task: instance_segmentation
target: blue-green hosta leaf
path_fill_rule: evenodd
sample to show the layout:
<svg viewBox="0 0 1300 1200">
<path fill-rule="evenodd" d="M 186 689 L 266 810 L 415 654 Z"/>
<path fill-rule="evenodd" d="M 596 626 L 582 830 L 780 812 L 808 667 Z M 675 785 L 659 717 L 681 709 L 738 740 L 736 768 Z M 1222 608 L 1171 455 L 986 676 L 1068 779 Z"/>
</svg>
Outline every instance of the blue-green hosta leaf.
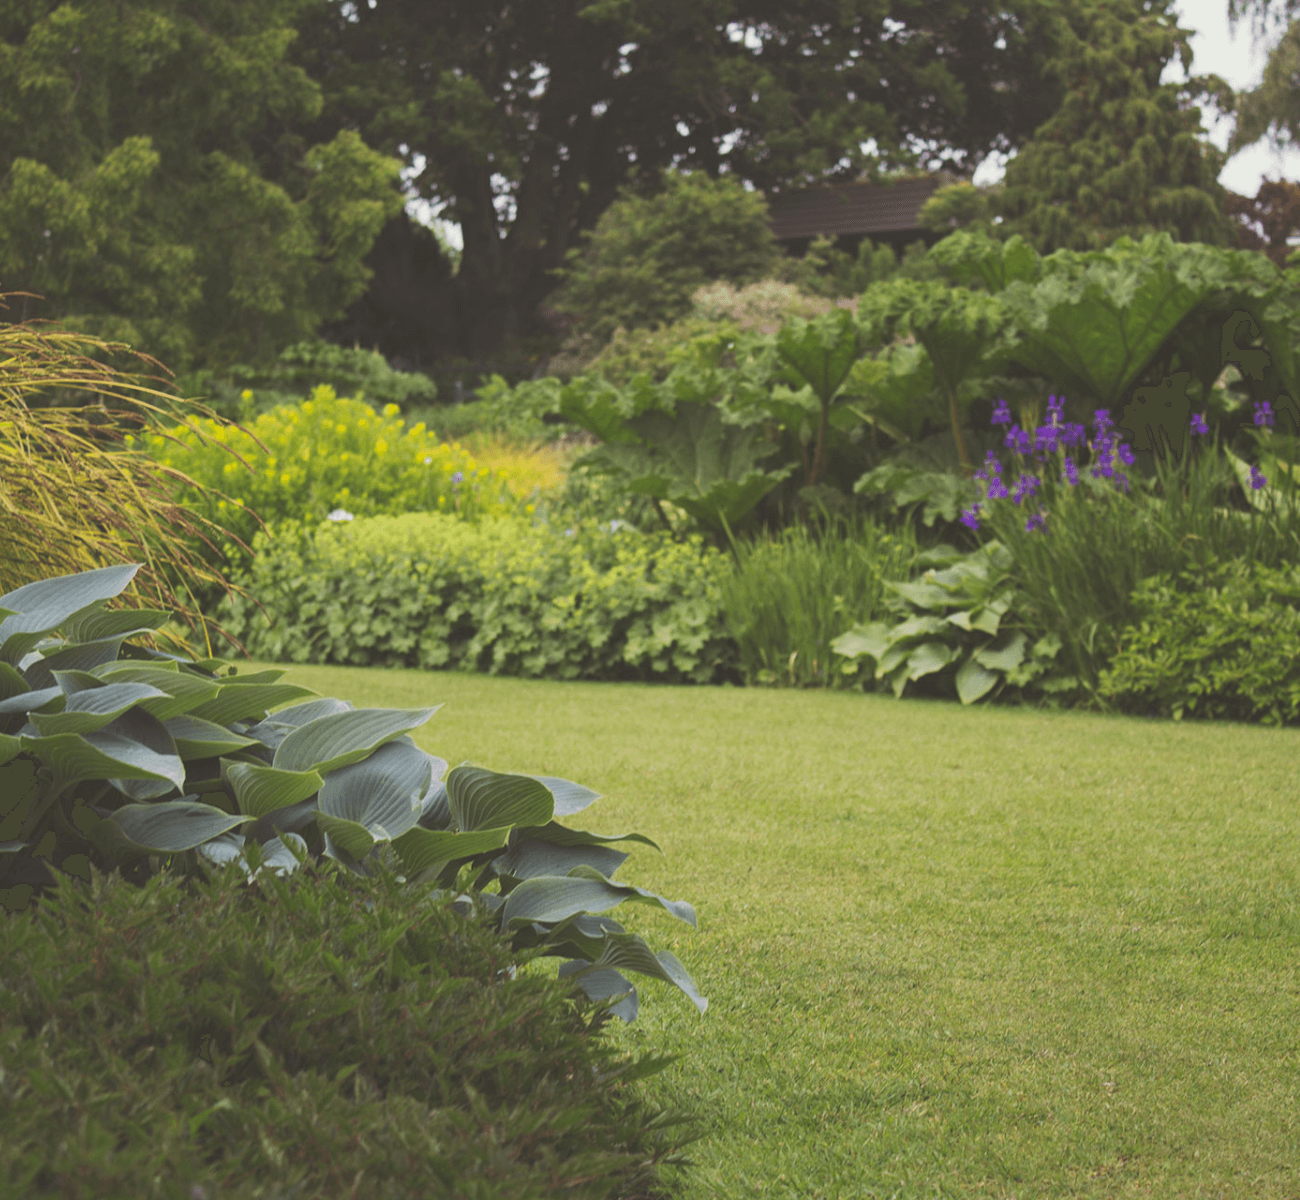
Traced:
<svg viewBox="0 0 1300 1200">
<path fill-rule="evenodd" d="M 908 657 L 909 679 L 914 680 L 941 670 L 952 662 L 956 655 L 953 648 L 941 642 L 926 642 L 914 648 Z"/>
<path fill-rule="evenodd" d="M 492 867 L 497 874 L 522 880 L 539 876 L 566 876 L 575 867 L 586 864 L 610 879 L 629 856 L 625 853 L 606 846 L 594 845 L 561 846 L 531 837 L 524 837 L 517 840 L 507 853 L 494 861 Z"/>
<path fill-rule="evenodd" d="M 22 752 L 21 738 L 0 733 L 0 767 Z"/>
<path fill-rule="evenodd" d="M 0 701 L 30 690 L 30 685 L 21 673 L 13 666 L 4 662 L 0 662 Z"/>
<path fill-rule="evenodd" d="M 115 662 L 121 650 L 121 638 L 112 638 L 96 642 L 64 645 L 45 653 L 42 657 L 29 663 L 23 668 L 25 677 L 34 688 L 41 688 L 55 685 L 55 670 L 92 670 L 96 667 Z"/>
<path fill-rule="evenodd" d="M 140 564 L 102 568 L 30 583 L 0 597 L 0 608 L 13 613 L 0 621 L 0 659 L 15 665 L 47 632 L 58 628 L 76 614 L 117 596 L 129 585 Z"/>
<path fill-rule="evenodd" d="M 560 979 L 575 974 L 579 984 L 590 999 L 598 1003 L 617 996 L 623 996 L 622 1000 L 610 1008 L 611 1013 L 629 1024 L 635 1020 L 639 1010 L 639 1002 L 635 986 L 615 970 L 607 969 L 596 970 L 590 968 L 590 964 L 580 959 L 561 964 L 558 973 Z"/>
<path fill-rule="evenodd" d="M 219 685 L 216 680 L 205 679 L 187 672 L 180 671 L 176 664 L 119 662 L 92 669 L 89 673 L 108 683 L 139 683 L 154 687 L 164 695 L 142 702 L 141 708 L 162 720 L 185 714 L 198 715 L 197 709 L 218 693 Z"/>
<path fill-rule="evenodd" d="M 0 702 L 0 716 L 23 714 L 30 714 L 34 709 L 38 709 L 63 696 L 62 690 L 57 687 L 47 687 L 16 694 Z"/>
<path fill-rule="evenodd" d="M 141 609 L 123 609 L 108 611 L 97 605 L 64 622 L 60 630 L 71 642 L 91 642 L 111 638 L 128 638 L 156 630 L 171 620 L 171 614 L 163 610 Z"/>
<path fill-rule="evenodd" d="M 857 626 L 833 639 L 830 644 L 833 652 L 847 658 L 854 659 L 863 655 L 879 660 L 892 641 L 891 632 L 892 626 L 883 622 L 873 622 L 869 624 Z"/>
<path fill-rule="evenodd" d="M 358 828 L 376 841 L 391 841 L 414 827 L 421 810 L 421 800 L 431 780 L 432 764 L 429 756 L 408 740 L 383 745 L 365 760 L 326 773 L 318 799 L 318 822 L 340 845 L 359 858 L 369 851 L 347 826 Z"/>
<path fill-rule="evenodd" d="M 542 826 L 552 820 L 556 801 L 549 788 L 536 777 L 500 773 L 463 763 L 449 772 L 446 779 L 447 794 L 452 821 L 459 830 L 465 831 L 506 826 Z"/>
<path fill-rule="evenodd" d="M 697 925 L 695 912 L 690 903 L 669 901 L 650 892 L 630 885 L 611 883 L 592 868 L 577 867 L 566 877 L 539 877 L 523 881 L 510 894 L 502 911 L 502 930 L 508 930 L 518 924 L 536 921 L 549 923 L 558 922 L 580 913 L 598 913 L 607 911 L 626 901 L 659 906 L 693 926 Z"/>
<path fill-rule="evenodd" d="M 299 803 L 317 794 L 323 785 L 322 775 L 314 771 L 290 771 L 263 765 L 222 760 L 223 775 L 234 791 L 238 806 L 243 813 L 258 818 Z"/>
<path fill-rule="evenodd" d="M 248 733 L 274 748 L 291 731 L 322 717 L 335 715 L 339 713 L 354 711 L 354 706 L 346 701 L 330 698 L 320 698 L 278 710 L 250 729 Z M 275 739 L 273 744 L 266 741 L 267 735 Z"/>
<path fill-rule="evenodd" d="M 533 776 L 550 790 L 554 799 L 554 817 L 571 816 L 583 810 L 600 798 L 600 794 L 586 787 L 560 778 L 553 777 Z"/>
<path fill-rule="evenodd" d="M 106 687 L 105 680 L 89 671 L 74 669 L 70 670 L 57 670 L 53 672 L 56 684 L 61 688 L 65 695 L 70 696 L 85 690 Z"/>
<path fill-rule="evenodd" d="M 908 619 L 894 626 L 891 631 L 891 637 L 893 641 L 920 636 L 930 636 L 943 633 L 947 625 L 946 619 L 940 617 L 919 615 Z"/>
<path fill-rule="evenodd" d="M 451 825 L 451 817 L 445 781 L 432 782 L 421 800 L 421 813 L 418 822 L 421 827 L 432 830 L 445 830 Z"/>
<path fill-rule="evenodd" d="M 391 843 L 410 873 L 428 870 L 432 867 L 462 859 L 467 859 L 502 848 L 507 844 L 511 827 L 460 832 L 449 830 L 432 830 L 417 826 L 410 829 Z"/>
<path fill-rule="evenodd" d="M 153 779 L 170 783 L 179 791 L 184 788 L 185 770 L 172 741 L 162 724 L 136 707 L 129 710 L 104 728 L 87 734 L 60 734 L 49 737 L 22 737 L 23 748 L 51 767 L 58 785 L 81 780 Z"/>
<path fill-rule="evenodd" d="M 299 869 L 300 863 L 289 847 L 290 842 L 306 854 L 308 848 L 305 840 L 296 833 L 288 833 L 272 838 L 260 846 L 261 858 L 257 870 L 253 872 L 245 855 L 245 839 L 243 833 L 229 832 L 197 848 L 199 854 L 220 867 L 235 860 L 246 873 L 248 882 L 252 884 L 263 869 L 272 869 L 280 878 Z"/>
<path fill-rule="evenodd" d="M 1005 672 L 1016 668 L 1023 660 L 1027 642 L 1026 634 L 1017 631 L 1004 635 L 997 644 L 983 648 L 976 653 L 975 657 L 981 665 L 994 670 Z"/>
<path fill-rule="evenodd" d="M 591 965 L 591 969 L 611 969 L 619 971 L 632 971 L 660 979 L 677 987 L 692 1000 L 702 1014 L 707 1008 L 708 1001 L 700 996 L 690 976 L 677 958 L 667 951 L 655 955 L 637 934 L 625 933 L 606 933 L 602 953 Z"/>
<path fill-rule="evenodd" d="M 252 739 L 239 735 L 224 727 L 186 714 L 164 719 L 163 724 L 175 742 L 178 753 L 183 760 L 203 759 L 232 753 L 257 743 Z"/>
<path fill-rule="evenodd" d="M 527 836 L 561 846 L 594 846 L 623 841 L 634 841 L 648 846 L 662 853 L 661 849 L 654 841 L 643 835 L 636 833 L 617 835 L 600 835 L 570 828 L 552 822 L 544 826 L 527 828 Z"/>
<path fill-rule="evenodd" d="M 323 775 L 335 768 L 352 764 L 367 757 L 380 746 L 404 735 L 427 722 L 441 705 L 425 709 L 360 709 L 319 718 L 289 734 L 275 751 L 273 766 L 288 770 L 314 770 Z"/>
<path fill-rule="evenodd" d="M 153 854 L 174 854 L 197 848 L 249 821 L 247 816 L 233 815 L 214 807 L 186 798 L 155 804 L 126 804 L 114 811 L 108 819 L 116 824 L 135 850 Z"/>
<path fill-rule="evenodd" d="M 30 720 L 39 735 L 48 736 L 64 733 L 89 733 L 102 728 L 143 700 L 165 694 L 150 685 L 135 683 L 116 683 L 104 687 L 84 690 L 67 697 L 62 711 L 57 713 L 31 713 Z M 56 689 L 62 695 L 62 687 Z"/>
<path fill-rule="evenodd" d="M 955 680 L 959 699 L 963 705 L 968 705 L 977 701 L 990 691 L 998 682 L 998 675 L 980 664 L 977 655 L 972 654 L 956 673 Z"/>
<path fill-rule="evenodd" d="M 253 683 L 237 680 L 229 683 L 220 683 L 217 695 L 189 710 L 190 715 L 222 725 L 230 725 L 236 721 L 254 717 L 262 720 L 277 706 L 287 701 L 315 695 L 310 689 L 297 685 L 282 683 Z"/>
</svg>

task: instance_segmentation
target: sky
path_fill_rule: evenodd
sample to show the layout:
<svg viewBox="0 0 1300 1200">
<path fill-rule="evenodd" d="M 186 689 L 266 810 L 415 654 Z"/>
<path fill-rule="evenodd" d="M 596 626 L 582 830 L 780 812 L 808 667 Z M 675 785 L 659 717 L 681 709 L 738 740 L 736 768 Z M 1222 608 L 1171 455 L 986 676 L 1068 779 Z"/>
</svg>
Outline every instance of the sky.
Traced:
<svg viewBox="0 0 1300 1200">
<path fill-rule="evenodd" d="M 1176 0 L 1170 9 L 1179 12 L 1179 26 L 1196 31 L 1189 41 L 1194 54 L 1191 74 L 1218 74 L 1236 90 L 1249 90 L 1260 83 L 1269 50 L 1281 36 L 1277 21 L 1270 21 L 1269 32 L 1257 44 L 1253 28 L 1253 17 L 1243 17 L 1230 33 L 1227 17 L 1228 0 Z M 1266 141 L 1247 147 L 1226 162 L 1218 180 L 1226 189 L 1253 198 L 1264 177 L 1300 182 L 1300 149 L 1287 149 L 1277 153 Z M 450 244 L 460 249 L 462 243 L 459 225 L 437 220 L 429 203 L 414 199 L 406 208 L 413 218 L 438 229 Z M 1235 122 L 1231 117 L 1222 117 L 1207 100 L 1202 106 L 1203 122 L 1210 141 L 1225 151 Z M 977 167 L 972 178 L 977 185 L 989 185 L 1002 179 L 1008 157 L 994 153 Z M 1168 63 L 1161 82 L 1181 81 L 1186 77 L 1179 60 Z M 503 199 L 498 206 L 510 220 L 509 208 Z"/>
</svg>

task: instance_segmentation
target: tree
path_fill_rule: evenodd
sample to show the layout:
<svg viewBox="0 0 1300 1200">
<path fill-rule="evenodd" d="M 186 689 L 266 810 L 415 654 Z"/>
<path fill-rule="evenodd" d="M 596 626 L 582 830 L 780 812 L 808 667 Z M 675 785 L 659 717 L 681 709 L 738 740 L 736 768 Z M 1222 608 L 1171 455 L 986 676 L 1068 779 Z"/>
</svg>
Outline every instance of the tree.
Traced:
<svg viewBox="0 0 1300 1200">
<path fill-rule="evenodd" d="M 314 332 L 323 319 L 341 314 L 365 289 L 368 273 L 362 261 L 386 221 L 402 208 L 398 162 L 371 151 L 354 130 L 342 129 L 311 145 L 299 133 L 322 109 L 321 89 L 285 57 L 295 36 L 292 24 L 313 0 L 145 0 L 127 5 L 108 0 L 30 0 L 0 15 L 0 280 L 11 289 L 41 294 L 50 302 L 40 315 L 60 318 L 64 327 L 130 343 L 166 360 L 174 369 L 262 359 Z M 16 315 L 22 321 L 38 310 L 27 300 Z"/>
<path fill-rule="evenodd" d="M 530 338 L 559 335 L 542 313 L 570 251 L 617 198 L 635 164 L 639 194 L 651 195 L 668 166 L 743 179 L 761 192 L 857 178 L 886 167 L 942 164 L 1016 147 L 1061 102 L 1062 88 L 1044 69 L 1056 51 L 1053 6 L 1027 0 L 997 6 L 870 0 L 807 0 L 778 6 L 769 0 L 712 0 L 708 4 L 638 0 L 566 0 L 524 5 L 495 0 L 445 0 L 432 21 L 425 0 L 329 1 L 305 13 L 291 59 L 321 84 L 326 102 L 309 135 L 319 141 L 351 127 L 379 150 L 405 158 L 413 191 L 461 228 L 465 249 L 458 274 L 432 272 L 404 342 L 388 341 L 361 306 L 329 330 L 339 341 L 378 345 L 389 356 L 492 359 Z M 397 219 L 386 255 L 394 265 L 418 234 Z M 387 285 L 376 248 L 375 267 L 374 294 Z M 875 156 L 860 149 L 874 138 Z"/>
<path fill-rule="evenodd" d="M 1078 7 L 1081 22 L 1067 21 L 1065 13 L 1058 15 L 1062 55 L 1053 66 L 1066 93 L 1064 103 L 1035 133 L 1029 144 L 1007 165 L 1003 189 L 995 205 L 1004 218 L 999 237 L 1020 233 L 1042 254 L 1060 248 L 1083 250 L 1103 248 L 1125 233 L 1137 240 L 1151 232 L 1167 231 L 1178 240 L 1231 246 L 1235 236 L 1224 208 L 1226 192 L 1216 181 L 1226 156 L 1204 138 L 1200 114 L 1189 98 L 1209 94 L 1230 107 L 1233 91 L 1217 76 L 1200 76 L 1181 83 L 1159 84 L 1162 71 L 1177 50 L 1186 71 L 1193 60 L 1186 32 L 1177 28 L 1163 0 L 1147 12 L 1145 0 L 1115 0 L 1105 5 Z"/>
<path fill-rule="evenodd" d="M 1267 137 L 1273 146 L 1278 149 L 1300 140 L 1300 93 L 1294 83 L 1300 68 L 1300 22 L 1289 20 L 1280 38 L 1270 52 L 1259 87 L 1236 95 L 1232 110 L 1237 114 L 1237 126 L 1226 150 L 1229 157 Z M 1257 42 L 1264 40 L 1268 34 L 1269 0 L 1228 0 L 1229 28 L 1234 31 L 1238 21 L 1253 9 L 1255 13 L 1253 33 Z M 1284 0 L 1280 19 L 1285 21 L 1300 5 L 1300 0 Z"/>
<path fill-rule="evenodd" d="M 1254 200 L 1229 191 L 1225 210 L 1237 221 L 1237 247 L 1245 249 L 1261 250 L 1279 267 L 1285 267 L 1287 259 L 1296 250 L 1287 240 L 1300 232 L 1300 185 L 1280 180 L 1272 181 L 1266 179 L 1262 181 Z"/>
</svg>

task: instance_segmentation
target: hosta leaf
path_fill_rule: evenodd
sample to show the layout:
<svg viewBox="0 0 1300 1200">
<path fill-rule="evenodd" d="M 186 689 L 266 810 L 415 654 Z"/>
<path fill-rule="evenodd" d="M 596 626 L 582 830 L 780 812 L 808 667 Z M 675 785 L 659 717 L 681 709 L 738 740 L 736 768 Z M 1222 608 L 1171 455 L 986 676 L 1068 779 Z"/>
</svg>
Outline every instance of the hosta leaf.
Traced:
<svg viewBox="0 0 1300 1200">
<path fill-rule="evenodd" d="M 882 622 L 874 622 L 867 625 L 858 626 L 837 637 L 830 643 L 832 651 L 839 655 L 853 659 L 865 654 L 878 661 L 892 641 L 890 625 Z"/>
<path fill-rule="evenodd" d="M 408 741 L 385 744 L 363 761 L 331 771 L 326 775 L 318 799 L 320 816 L 355 822 L 366 830 L 380 825 L 390 841 L 414 826 L 422 810 L 420 802 L 431 780 L 432 764 L 430 756 Z M 360 856 L 323 818 L 321 824 L 349 851 Z"/>
<path fill-rule="evenodd" d="M 939 671 L 952 662 L 955 655 L 953 648 L 941 642 L 927 642 L 915 648 L 908 657 L 909 679 L 915 680 L 929 674 Z"/>
<path fill-rule="evenodd" d="M 30 690 L 16 694 L 0 702 L 0 716 L 20 714 L 30 714 L 33 710 L 44 706 L 52 701 L 63 697 L 63 691 L 57 687 L 47 687 L 36 690 Z"/>
<path fill-rule="evenodd" d="M 8 735 L 0 734 L 0 765 L 4 765 L 22 752 L 22 744 L 20 738 Z"/>
<path fill-rule="evenodd" d="M 506 845 L 511 830 L 509 826 L 493 829 L 483 829 L 467 832 L 426 829 L 416 826 L 392 841 L 393 846 L 411 873 L 426 870 L 436 865 L 491 852 Z"/>
<path fill-rule="evenodd" d="M 33 688 L 42 688 L 55 685 L 55 670 L 91 670 L 96 667 L 116 661 L 121 648 L 121 638 L 112 638 L 96 642 L 66 645 L 47 653 L 24 668 L 24 675 Z"/>
<path fill-rule="evenodd" d="M 985 667 L 1004 672 L 1013 669 L 1022 662 L 1027 642 L 1024 632 L 1014 632 L 999 640 L 1002 644 L 983 648 L 976 653 L 975 658 Z"/>
<path fill-rule="evenodd" d="M 137 664 L 123 662 L 93 669 L 90 673 L 107 683 L 129 682 L 147 684 L 165 695 L 144 701 L 141 706 L 145 711 L 162 720 L 188 713 L 197 716 L 199 707 L 216 695 L 220 685 L 214 680 L 210 680 L 179 670 L 176 665 L 165 665 L 161 663 Z"/>
<path fill-rule="evenodd" d="M 235 752 L 247 746 L 256 744 L 253 739 L 241 736 L 222 726 L 185 714 L 165 719 L 163 724 L 175 742 L 178 753 L 183 760 L 210 758 Z"/>
<path fill-rule="evenodd" d="M 139 564 L 103 568 L 32 582 L 0 597 L 0 608 L 12 612 L 0 624 L 0 659 L 16 664 L 44 634 L 59 627 L 76 614 L 119 595 L 129 584 L 139 568 Z"/>
<path fill-rule="evenodd" d="M 127 638 L 158 629 L 170 619 L 170 614 L 163 610 L 141 609 L 125 609 L 106 611 L 98 607 L 83 612 L 63 623 L 60 630 L 72 642 L 90 642 L 111 638 Z"/>
<path fill-rule="evenodd" d="M 561 964 L 557 974 L 561 978 L 577 974 L 577 981 L 589 998 L 598 1003 L 616 996 L 623 996 L 622 1000 L 611 1007 L 610 1012 L 630 1024 L 635 1019 L 639 1010 L 639 1002 L 635 986 L 615 970 L 607 969 L 592 970 L 589 964 L 580 959 Z"/>
<path fill-rule="evenodd" d="M 389 841 L 388 832 L 380 825 L 368 826 L 343 818 L 333 817 L 318 810 L 316 820 L 323 833 L 350 856 L 359 861 L 365 858 L 374 848 L 377 842 Z"/>
<path fill-rule="evenodd" d="M 972 655 L 956 673 L 955 682 L 960 701 L 964 706 L 973 703 L 980 699 L 998 683 L 998 675 L 980 664 L 976 655 Z"/>
<path fill-rule="evenodd" d="M 263 718 L 275 707 L 288 701 L 316 694 L 309 689 L 298 685 L 279 683 L 262 684 L 241 682 L 221 683 L 216 696 L 189 710 L 191 715 L 222 725 L 229 725 L 236 721 L 252 717 Z"/>
<path fill-rule="evenodd" d="M 533 776 L 540 782 L 546 786 L 554 798 L 554 817 L 571 816 L 583 810 L 600 798 L 599 794 L 588 788 L 566 780 L 553 777 Z"/>
<path fill-rule="evenodd" d="M 541 826 L 552 820 L 555 804 L 554 796 L 544 783 L 534 777 L 500 773 L 463 763 L 449 773 L 446 780 L 449 807 L 454 824 L 462 831 L 509 826 Z"/>
<path fill-rule="evenodd" d="M 563 877 L 539 877 L 523 881 L 511 892 L 502 911 L 502 929 L 507 930 L 516 924 L 536 921 L 553 923 L 584 912 L 597 913 L 607 911 L 626 901 L 658 905 L 692 926 L 697 925 L 693 907 L 687 903 L 670 901 L 642 889 L 627 885 L 611 883 L 589 868 L 577 867 L 571 875 Z"/>
<path fill-rule="evenodd" d="M 30 690 L 30 685 L 21 673 L 13 666 L 4 662 L 0 662 L 0 701 Z"/>
<path fill-rule="evenodd" d="M 500 875 L 508 875 L 521 880 L 541 876 L 565 876 L 575 867 L 582 865 L 590 866 L 610 879 L 629 856 L 625 853 L 606 846 L 592 845 L 578 845 L 562 846 L 530 837 L 524 837 L 515 842 L 508 853 L 493 861 L 493 869 Z"/>
<path fill-rule="evenodd" d="M 127 804 L 113 812 L 109 819 L 115 823 L 134 848 L 148 853 L 167 854 L 178 853 L 199 847 L 248 821 L 249 817 L 229 814 L 215 807 L 188 799 L 179 799 L 161 804 Z"/>
<path fill-rule="evenodd" d="M 643 835 L 636 833 L 620 835 L 600 835 L 569 828 L 553 822 L 544 826 L 527 828 L 527 836 L 561 846 L 591 846 L 624 841 L 634 841 L 648 846 L 662 852 L 661 848 L 654 841 Z"/>
<path fill-rule="evenodd" d="M 277 875 L 282 877 L 297 870 L 300 864 L 289 847 L 290 842 L 304 852 L 308 849 L 306 841 L 298 834 L 288 833 L 272 838 L 260 846 L 261 858 L 257 871 L 253 873 L 245 855 L 246 842 L 243 833 L 230 832 L 198 847 L 198 854 L 221 867 L 229 862 L 237 861 L 246 873 L 248 881 L 251 885 L 263 869 L 273 869 Z"/>
<path fill-rule="evenodd" d="M 321 774 L 314 771 L 295 772 L 249 763 L 233 763 L 223 760 L 222 767 L 224 776 L 233 789 L 241 812 L 259 818 L 276 811 L 299 803 L 317 794 L 323 785 Z"/>
<path fill-rule="evenodd" d="M 360 709 L 319 718 L 291 733 L 276 749 L 273 765 L 286 770 L 315 770 L 322 775 L 336 768 L 360 761 L 386 742 L 393 740 L 426 723 L 438 709 L 439 705 L 425 709 Z"/>
<path fill-rule="evenodd" d="M 106 687 L 105 680 L 89 671 L 74 669 L 69 670 L 57 670 L 53 672 L 55 682 L 66 695 L 70 696 L 85 690 Z"/>
<path fill-rule="evenodd" d="M 29 719 L 39 734 L 44 737 L 62 733 L 88 733 L 104 727 L 140 701 L 165 694 L 150 685 L 135 683 L 120 683 L 98 688 L 84 690 L 67 697 L 62 712 L 48 714 L 32 713 Z"/>
<path fill-rule="evenodd" d="M 691 978 L 680 962 L 668 952 L 653 953 L 645 942 L 635 933 L 606 933 L 602 954 L 591 964 L 594 969 L 612 969 L 620 971 L 633 971 L 657 978 L 680 988 L 696 1005 L 700 1012 L 705 1012 L 708 1002 L 698 992 Z"/>
<path fill-rule="evenodd" d="M 78 780 L 149 779 L 167 780 L 178 790 L 184 787 L 185 770 L 172 741 L 161 723 L 134 707 L 101 730 L 85 734 L 61 734 L 50 737 L 22 737 L 23 748 L 51 767 L 58 786 Z"/>
</svg>

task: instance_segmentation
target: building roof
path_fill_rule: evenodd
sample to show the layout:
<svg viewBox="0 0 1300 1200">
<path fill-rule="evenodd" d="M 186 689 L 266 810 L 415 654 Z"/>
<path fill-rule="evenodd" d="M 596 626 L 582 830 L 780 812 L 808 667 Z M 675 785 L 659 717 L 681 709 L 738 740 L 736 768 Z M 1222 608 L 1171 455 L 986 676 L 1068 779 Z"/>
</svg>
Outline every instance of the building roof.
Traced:
<svg viewBox="0 0 1300 1200">
<path fill-rule="evenodd" d="M 943 171 L 926 177 L 883 183 L 854 183 L 822 186 L 767 196 L 772 230 L 777 241 L 826 236 L 919 232 L 918 210 L 937 188 L 955 180 Z"/>
</svg>

